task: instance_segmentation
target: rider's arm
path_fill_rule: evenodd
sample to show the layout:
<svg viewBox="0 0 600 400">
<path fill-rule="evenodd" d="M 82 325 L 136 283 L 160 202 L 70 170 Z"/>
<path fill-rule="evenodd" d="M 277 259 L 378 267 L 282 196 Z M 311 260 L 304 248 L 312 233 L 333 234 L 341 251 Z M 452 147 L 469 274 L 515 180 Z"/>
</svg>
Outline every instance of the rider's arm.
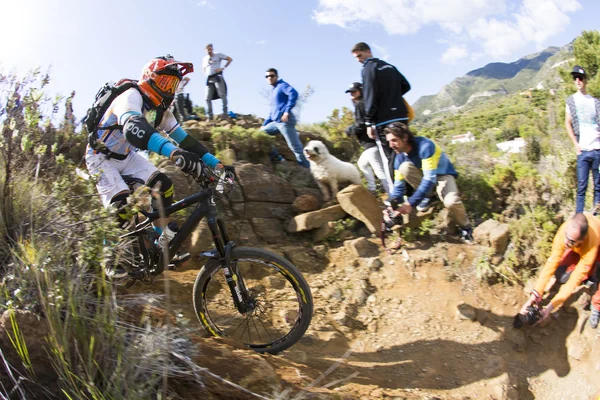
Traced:
<svg viewBox="0 0 600 400">
<path fill-rule="evenodd" d="M 541 295 L 543 295 L 545 288 L 551 278 L 555 272 L 561 259 L 566 247 L 564 241 L 566 226 L 566 222 L 561 225 L 561 226 L 554 237 L 551 254 L 541 271 L 534 288 Z"/>
<path fill-rule="evenodd" d="M 117 116 L 118 120 L 118 124 L 122 126 L 122 131 L 124 136 L 127 141 L 136 147 L 143 150 L 149 150 L 167 157 L 169 157 L 171 153 L 176 147 L 167 139 L 161 136 L 157 131 L 146 119 L 142 114 L 143 100 L 138 91 L 132 88 L 117 97 L 111 106 L 113 114 Z"/>
<path fill-rule="evenodd" d="M 205 148 L 201 143 L 191 136 L 187 134 L 183 128 L 179 125 L 171 112 L 168 110 L 163 114 L 163 119 L 159 127 L 167 133 L 171 139 L 178 143 L 179 147 L 184 150 L 192 152 L 198 155 L 207 166 L 214 168 L 220 161 Z"/>
<path fill-rule="evenodd" d="M 408 203 L 413 207 L 420 203 L 431 191 L 437 183 L 437 170 L 439 161 L 442 154 L 441 148 L 432 141 L 428 140 L 424 140 L 418 150 L 418 155 L 421 159 L 423 177 L 418 187 L 408 200 Z"/>
</svg>

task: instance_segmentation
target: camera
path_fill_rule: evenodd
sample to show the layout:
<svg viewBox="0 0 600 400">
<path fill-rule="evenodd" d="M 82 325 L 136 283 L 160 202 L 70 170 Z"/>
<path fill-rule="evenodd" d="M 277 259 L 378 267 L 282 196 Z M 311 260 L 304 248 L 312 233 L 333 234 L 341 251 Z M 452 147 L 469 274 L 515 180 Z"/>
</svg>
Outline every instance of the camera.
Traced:
<svg viewBox="0 0 600 400">
<path fill-rule="evenodd" d="M 394 213 L 388 210 L 385 210 L 383 214 L 383 221 L 385 226 L 388 231 L 392 230 L 395 226 L 401 226 L 403 223 L 403 218 L 401 214 L 395 215 L 394 217 Z"/>
<path fill-rule="evenodd" d="M 533 325 L 541 319 L 542 317 L 541 311 L 538 305 L 534 304 L 527 307 L 524 314 L 518 313 L 515 317 L 513 323 L 513 328 L 520 329 L 524 324 Z"/>
</svg>

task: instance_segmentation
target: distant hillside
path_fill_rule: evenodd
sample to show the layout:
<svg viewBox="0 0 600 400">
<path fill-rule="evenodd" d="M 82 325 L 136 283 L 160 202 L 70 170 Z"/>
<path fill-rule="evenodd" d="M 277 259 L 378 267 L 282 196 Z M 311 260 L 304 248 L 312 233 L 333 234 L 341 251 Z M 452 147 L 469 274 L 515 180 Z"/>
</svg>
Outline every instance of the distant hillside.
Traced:
<svg viewBox="0 0 600 400">
<path fill-rule="evenodd" d="M 561 47 L 550 47 L 540 52 L 526 56 L 512 63 L 491 63 L 483 67 L 469 72 L 464 76 L 457 78 L 449 84 L 443 87 L 438 94 L 419 97 L 413 106 L 415 110 L 417 120 L 426 120 L 437 114 L 455 111 L 480 102 L 490 97 L 517 93 L 530 88 L 546 89 L 557 88 L 562 81 L 559 77 L 557 67 L 572 58 L 572 44 Z"/>
</svg>

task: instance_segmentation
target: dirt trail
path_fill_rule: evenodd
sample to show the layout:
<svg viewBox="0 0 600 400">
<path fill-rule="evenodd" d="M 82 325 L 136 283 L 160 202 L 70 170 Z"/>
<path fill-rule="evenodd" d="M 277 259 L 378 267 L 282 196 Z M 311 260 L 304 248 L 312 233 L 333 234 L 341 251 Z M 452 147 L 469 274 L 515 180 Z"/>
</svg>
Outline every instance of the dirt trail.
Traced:
<svg viewBox="0 0 600 400">
<path fill-rule="evenodd" d="M 313 291 L 315 310 L 312 324 L 304 338 L 292 348 L 277 356 L 262 356 L 274 367 L 282 379 L 297 388 L 304 388 L 320 379 L 310 390 L 315 396 L 335 393 L 346 398 L 376 399 L 383 398 L 434 399 L 592 399 L 600 393 L 600 329 L 594 332 L 587 324 L 588 311 L 583 308 L 580 301 L 574 301 L 559 311 L 558 318 L 545 328 L 516 330 L 512 326 L 513 317 L 525 298 L 522 288 L 502 285 L 489 286 L 476 283 L 474 261 L 484 248 L 460 243 L 439 243 L 434 245 L 424 244 L 407 248 L 408 262 L 402 254 L 391 255 L 380 253 L 380 263 L 371 259 L 354 259 L 343 247 L 330 250 L 320 273 L 304 273 Z M 167 273 L 172 306 L 195 323 L 191 300 L 192 286 L 201 264 L 192 262 L 179 271 Z M 148 287 L 136 286 L 138 292 L 162 292 L 164 284 L 161 280 Z M 338 361 L 339 365 L 324 378 L 320 375 Z M 574 300 L 586 293 L 576 293 Z"/>
</svg>

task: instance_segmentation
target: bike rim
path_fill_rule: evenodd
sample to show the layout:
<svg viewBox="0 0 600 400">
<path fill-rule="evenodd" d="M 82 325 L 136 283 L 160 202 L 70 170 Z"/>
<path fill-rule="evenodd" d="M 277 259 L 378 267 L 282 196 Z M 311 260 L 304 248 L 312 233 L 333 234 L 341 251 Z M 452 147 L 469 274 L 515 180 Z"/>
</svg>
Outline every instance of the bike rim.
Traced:
<svg viewBox="0 0 600 400">
<path fill-rule="evenodd" d="M 229 337 L 253 349 L 263 349 L 275 346 L 280 343 L 285 341 L 300 325 L 304 312 L 302 304 L 306 301 L 306 297 L 292 275 L 283 267 L 275 262 L 253 257 L 245 257 L 232 260 L 231 266 L 237 265 L 241 272 L 247 289 L 251 294 L 251 298 L 255 303 L 249 312 L 242 314 L 235 308 L 229 287 L 227 286 L 222 268 L 218 268 L 213 271 L 202 289 L 205 315 L 200 317 L 209 329 L 213 335 Z"/>
</svg>

